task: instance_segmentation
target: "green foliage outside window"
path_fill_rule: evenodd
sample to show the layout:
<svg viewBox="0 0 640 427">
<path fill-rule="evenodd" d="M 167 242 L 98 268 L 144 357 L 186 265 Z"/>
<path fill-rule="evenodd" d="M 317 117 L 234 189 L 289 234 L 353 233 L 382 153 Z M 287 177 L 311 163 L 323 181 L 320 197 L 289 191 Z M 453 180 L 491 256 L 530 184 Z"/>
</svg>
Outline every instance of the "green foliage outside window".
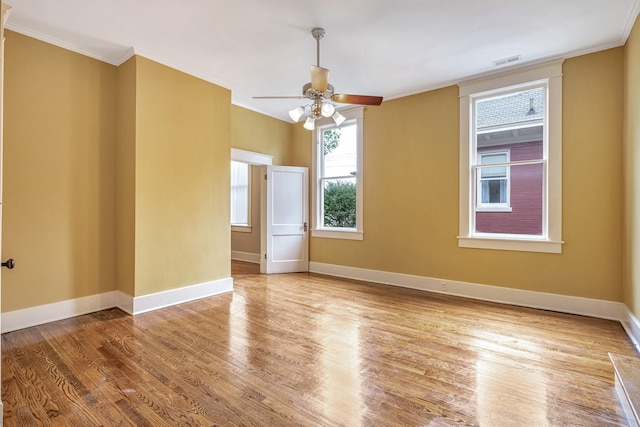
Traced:
<svg viewBox="0 0 640 427">
<path fill-rule="evenodd" d="M 352 182 L 339 180 L 326 182 L 324 193 L 324 226 L 329 227 L 356 228 L 356 185 Z"/>
<path fill-rule="evenodd" d="M 329 154 L 339 145 L 341 133 L 341 128 L 334 128 L 336 129 L 331 129 L 323 131 L 323 152 L 326 157 Z"/>
</svg>

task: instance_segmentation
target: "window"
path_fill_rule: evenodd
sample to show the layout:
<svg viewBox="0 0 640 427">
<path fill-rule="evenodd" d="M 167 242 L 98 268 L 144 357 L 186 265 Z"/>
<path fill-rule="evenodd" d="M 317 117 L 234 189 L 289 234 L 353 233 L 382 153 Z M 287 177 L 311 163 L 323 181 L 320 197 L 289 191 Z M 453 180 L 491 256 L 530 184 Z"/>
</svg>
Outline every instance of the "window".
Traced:
<svg viewBox="0 0 640 427">
<path fill-rule="evenodd" d="M 250 165 L 246 163 L 231 161 L 231 219 L 232 231 L 250 231 L 251 224 L 250 219 Z"/>
<path fill-rule="evenodd" d="M 312 231 L 312 236 L 361 240 L 363 236 L 362 207 L 362 107 L 342 112 L 346 119 L 340 127 L 327 120 L 320 122 L 314 131 L 313 138 L 315 146 L 313 153 L 314 160 L 313 177 L 315 183 L 313 187 L 313 195 L 314 227 Z"/>
<path fill-rule="evenodd" d="M 459 246 L 463 247 L 561 253 L 561 198 L 562 72 L 561 61 L 501 76 L 460 84 L 460 225 Z"/>
<path fill-rule="evenodd" d="M 509 200 L 509 195 L 510 191 L 509 184 L 509 166 L 498 166 L 509 163 L 509 151 L 503 152 L 490 152 L 486 153 L 478 152 L 479 162 L 478 160 L 479 168 L 477 187 L 477 203 L 476 212 L 483 211 L 487 212 L 492 211 L 510 211 Z"/>
</svg>

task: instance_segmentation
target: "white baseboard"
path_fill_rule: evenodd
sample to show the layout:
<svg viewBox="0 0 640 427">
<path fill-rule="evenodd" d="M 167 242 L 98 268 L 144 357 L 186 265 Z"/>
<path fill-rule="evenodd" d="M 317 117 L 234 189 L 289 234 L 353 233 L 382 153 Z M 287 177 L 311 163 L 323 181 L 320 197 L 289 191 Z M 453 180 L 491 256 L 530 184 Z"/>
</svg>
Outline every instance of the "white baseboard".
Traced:
<svg viewBox="0 0 640 427">
<path fill-rule="evenodd" d="M 626 307 L 623 303 L 601 300 L 500 287 L 419 276 L 327 264 L 314 262 L 310 262 L 310 271 L 316 273 L 414 289 L 494 302 L 588 316 L 613 320 L 622 321 Z"/>
<path fill-rule="evenodd" d="M 3 333 L 64 319 L 110 308 L 117 306 L 117 292 L 113 291 L 100 294 L 69 300 L 18 310 L 2 313 L 1 318 L 1 332 Z"/>
<path fill-rule="evenodd" d="M 233 279 L 230 277 L 213 281 L 175 289 L 148 295 L 133 298 L 131 306 L 132 308 L 130 314 L 135 315 L 202 298 L 212 296 L 223 293 L 233 291 Z M 125 305 L 128 309 L 129 304 Z"/>
<path fill-rule="evenodd" d="M 619 321 L 637 350 L 640 352 L 640 321 L 628 308 L 624 303 L 580 297 L 514 289 L 494 286 L 411 275 L 313 262 L 308 266 L 311 272 L 346 278 L 433 292 L 469 298 L 514 305 Z"/>
<path fill-rule="evenodd" d="M 622 319 L 620 320 L 623 327 L 627 333 L 635 347 L 640 353 L 640 322 L 625 304 Z"/>
<path fill-rule="evenodd" d="M 116 293 L 116 307 L 120 308 L 123 311 L 130 315 L 134 315 L 134 307 L 133 300 L 134 302 L 134 297 L 118 290 Z"/>
<path fill-rule="evenodd" d="M 242 261 L 259 264 L 260 262 L 260 254 L 243 252 L 237 251 L 231 251 L 231 259 L 234 260 Z"/>
<path fill-rule="evenodd" d="M 115 291 L 69 300 L 3 313 L 1 317 L 1 332 L 3 333 L 82 315 L 111 308 L 117 307 L 129 314 L 134 315 L 197 299 L 215 295 L 233 290 L 233 278 L 227 278 L 134 298 L 120 291 Z"/>
<path fill-rule="evenodd" d="M 482 300 L 620 321 L 635 347 L 640 351 L 640 322 L 623 303 L 578 297 L 522 290 L 397 273 L 320 263 L 310 261 L 309 268 L 310 272 L 414 289 Z M 134 298 L 120 291 L 115 291 L 3 313 L 1 317 L 1 332 L 4 333 L 102 310 L 117 307 L 129 314 L 135 315 L 197 299 L 233 291 L 233 279 L 230 277 L 213 281 Z"/>
</svg>

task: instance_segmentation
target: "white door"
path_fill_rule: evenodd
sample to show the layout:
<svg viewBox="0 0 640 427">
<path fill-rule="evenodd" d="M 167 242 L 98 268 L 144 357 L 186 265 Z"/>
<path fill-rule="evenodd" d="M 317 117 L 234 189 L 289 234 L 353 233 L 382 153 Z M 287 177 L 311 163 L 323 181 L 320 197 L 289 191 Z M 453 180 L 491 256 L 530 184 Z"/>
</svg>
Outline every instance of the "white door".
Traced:
<svg viewBox="0 0 640 427">
<path fill-rule="evenodd" d="M 309 259 L 308 224 L 308 168 L 304 167 L 278 166 L 263 166 L 266 178 L 263 182 L 261 217 L 261 226 L 262 238 L 260 271 L 267 274 L 278 273 L 303 272 L 308 270 Z"/>
</svg>

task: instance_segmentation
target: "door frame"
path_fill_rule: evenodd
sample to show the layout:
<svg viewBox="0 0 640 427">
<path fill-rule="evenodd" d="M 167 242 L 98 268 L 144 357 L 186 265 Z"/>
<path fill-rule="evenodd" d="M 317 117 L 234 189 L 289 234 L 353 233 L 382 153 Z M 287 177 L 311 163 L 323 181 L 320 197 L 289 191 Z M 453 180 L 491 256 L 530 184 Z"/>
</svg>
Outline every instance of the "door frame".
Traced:
<svg viewBox="0 0 640 427">
<path fill-rule="evenodd" d="M 233 148 L 231 148 L 231 161 L 243 162 L 253 166 L 260 166 L 261 174 L 265 173 L 261 170 L 265 167 L 273 164 L 273 156 L 255 152 Z M 263 249 L 264 245 L 264 236 L 261 230 L 260 237 L 260 252 L 258 255 L 260 260 L 261 270 L 262 273 L 262 266 L 264 258 L 264 253 Z M 262 210 L 262 202 L 267 194 L 263 194 L 262 185 L 260 187 L 260 204 Z M 262 211 L 259 216 L 262 217 Z"/>
</svg>

